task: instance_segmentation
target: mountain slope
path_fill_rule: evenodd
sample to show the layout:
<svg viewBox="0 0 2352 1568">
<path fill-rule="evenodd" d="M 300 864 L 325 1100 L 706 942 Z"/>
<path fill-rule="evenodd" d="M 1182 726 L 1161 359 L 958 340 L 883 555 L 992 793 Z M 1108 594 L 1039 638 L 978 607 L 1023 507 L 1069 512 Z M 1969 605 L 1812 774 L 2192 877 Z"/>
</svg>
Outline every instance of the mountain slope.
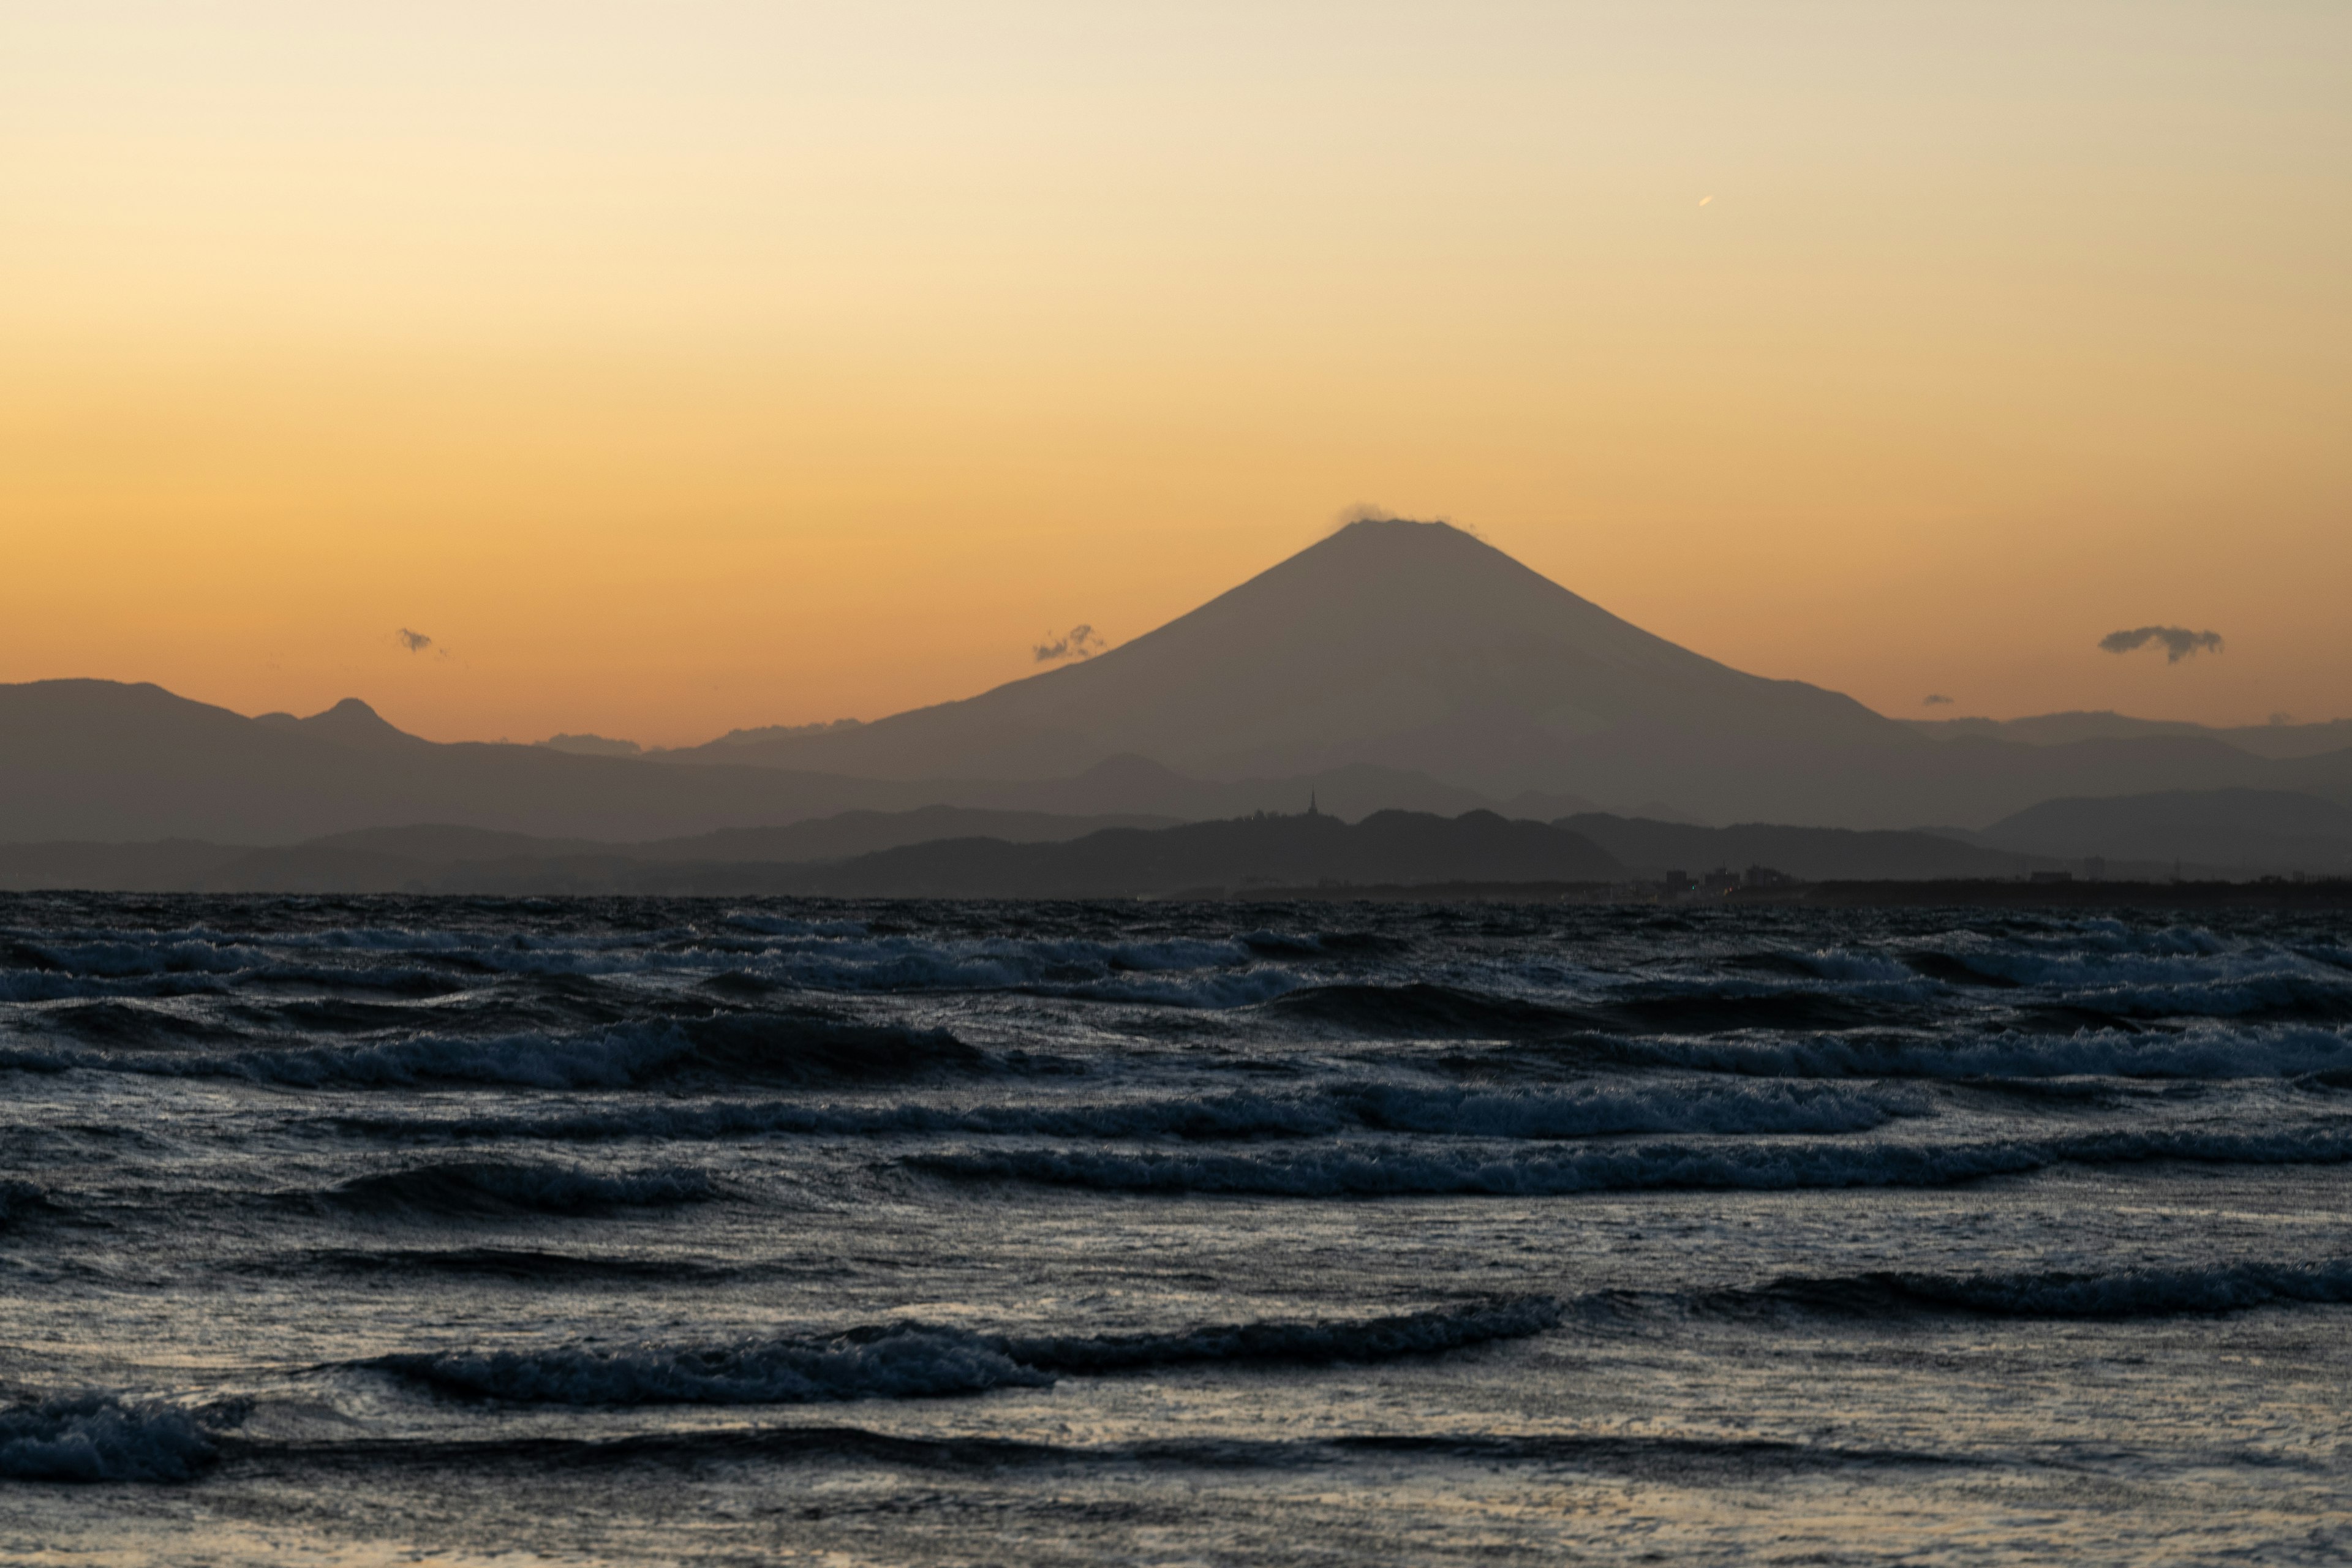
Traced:
<svg viewBox="0 0 2352 1568">
<path fill-rule="evenodd" d="M 969 700 L 922 709 L 851 729 L 779 738 L 756 748 L 767 760 L 880 778 L 1064 773 L 1125 752 L 1207 777 L 1298 773 L 1361 762 L 1423 772 L 1490 793 L 1559 786 L 1558 767 L 1593 752 L 1592 737 L 1667 733 L 1742 738 L 1754 742 L 1918 744 L 1916 736 L 1847 698 L 1804 684 L 1748 676 L 1632 626 L 1464 532 L 1444 525 L 1379 520 L 1356 523 L 1159 629 L 1087 662 L 1009 684 Z"/>
<path fill-rule="evenodd" d="M 1937 739 L 1818 687 L 1745 674 L 1633 627 L 1457 529 L 1386 519 L 1356 523 L 1176 620 L 1089 661 L 860 726 L 666 755 L 672 763 L 725 759 L 885 779 L 1065 774 L 1125 753 L 1197 776 L 1280 775 L 1366 764 L 1420 773 L 1502 800 L 1529 790 L 1570 794 L 1620 806 L 1660 803 L 1701 818 L 1864 827 L 1985 822 L 2055 795 L 2263 785 L 2275 764 L 2204 735 L 2088 736 L 2067 744 L 2028 745 L 1994 738 Z"/>
<path fill-rule="evenodd" d="M 872 785 L 751 768 L 657 769 L 635 761 L 574 756 L 534 747 L 476 744 L 440 745 L 401 733 L 354 701 L 307 721 L 263 721 L 175 696 L 156 686 L 63 679 L 0 687 L 0 838 L 10 841 L 199 838 L 250 844 L 284 844 L 353 828 L 436 822 L 596 839 L 652 837 L 775 822 L 871 803 Z"/>
<path fill-rule="evenodd" d="M 305 720 L 281 714 L 251 719 L 149 686 L 88 679 L 0 685 L 0 842 L 120 842 L 184 838 L 251 846 L 289 845 L 340 833 L 428 824 L 553 837 L 633 841 L 784 825 L 853 809 L 895 811 L 936 806 L 1097 817 L 1209 819 L 1263 810 L 1299 811 L 1315 799 L 1351 817 L 1394 806 L 1454 814 L 1496 804 L 1484 795 L 1413 773 L 1360 766 L 1295 779 L 1202 782 L 1134 757 L 1113 758 L 1074 777 L 1043 780 L 877 781 L 750 765 L 672 768 L 633 758 L 578 755 L 542 746 L 434 742 L 400 731 L 354 699 Z M 1058 837 L 1082 829 L 1041 824 L 1009 837 Z"/>
</svg>

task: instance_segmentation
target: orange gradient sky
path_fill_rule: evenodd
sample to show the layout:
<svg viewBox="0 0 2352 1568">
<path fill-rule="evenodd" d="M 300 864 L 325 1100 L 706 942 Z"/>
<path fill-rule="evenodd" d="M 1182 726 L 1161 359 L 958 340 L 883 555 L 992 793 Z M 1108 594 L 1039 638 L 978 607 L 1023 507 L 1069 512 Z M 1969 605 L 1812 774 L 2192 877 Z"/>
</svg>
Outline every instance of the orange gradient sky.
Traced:
<svg viewBox="0 0 2352 1568">
<path fill-rule="evenodd" d="M 1901 717 L 2100 708 L 2225 723 L 2352 715 L 2352 10 L 2343 4 L 1038 5 L 13 2 L 0 16 L 0 675 L 146 679 L 242 710 L 313 710 L 352 694 L 436 740 L 593 731 L 676 744 L 742 725 L 875 716 L 1029 674 L 1033 642 L 1080 621 L 1124 641 L 1314 541 L 1352 503 L 1455 520 L 1604 607 L 1740 668 L 1831 685 Z M 2097 651 L 2102 634 L 2150 622 L 2220 630 L 2227 651 L 2179 663 Z"/>
</svg>

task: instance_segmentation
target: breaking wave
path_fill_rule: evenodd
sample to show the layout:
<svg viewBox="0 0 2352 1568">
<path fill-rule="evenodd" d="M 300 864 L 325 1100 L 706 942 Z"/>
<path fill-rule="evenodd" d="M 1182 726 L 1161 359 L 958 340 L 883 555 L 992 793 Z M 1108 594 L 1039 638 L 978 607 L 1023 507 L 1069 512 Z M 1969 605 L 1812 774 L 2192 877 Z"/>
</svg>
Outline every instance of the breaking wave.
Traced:
<svg viewBox="0 0 2352 1568">
<path fill-rule="evenodd" d="M 244 1407 L 233 1405 L 194 1409 L 166 1404 L 127 1401 L 112 1394 L 96 1392 L 50 1397 L 0 1408 L 0 1479 L 26 1481 L 100 1482 L 176 1482 L 189 1479 L 218 1459 L 218 1433 L 241 1419 Z"/>
<path fill-rule="evenodd" d="M 632 1207 L 665 1207 L 716 1198 L 719 1190 L 705 1173 L 681 1167 L 609 1174 L 559 1165 L 489 1160 L 446 1162 L 352 1178 L 328 1189 L 319 1199 L 330 1207 L 368 1215 L 468 1217 L 526 1214 L 589 1215 Z"/>
<path fill-rule="evenodd" d="M 1368 1130 L 1531 1140 L 1563 1139 L 1647 1132 L 1723 1133 L 1827 1133 L 1868 1131 L 1898 1117 L 1929 1114 L 1932 1107 L 1914 1091 L 1813 1083 L 1698 1081 L 1667 1083 L 1595 1082 L 1553 1090 L 1486 1090 L 1404 1083 L 1375 1083 L 1301 1094 L 1233 1093 L 1068 1102 L 865 1106 L 782 1101 L 643 1105 L 621 1109 L 447 1119 L 344 1119 L 356 1129 L 404 1136 L 593 1141 L 626 1138 L 712 1139 L 772 1134 L 859 1137 L 958 1134 L 1113 1140 L 1170 1138 L 1193 1142 L 1322 1137 Z"/>
<path fill-rule="evenodd" d="M 829 1338 L 749 1340 L 707 1347 L 627 1346 L 610 1349 L 569 1344 L 538 1351 L 456 1352 L 384 1356 L 360 1364 L 465 1397 L 580 1405 L 795 1404 L 877 1398 L 932 1397 L 1051 1384 L 1058 1375 L 1081 1375 L 1200 1363 L 1380 1362 L 1539 1333 L 1559 1322 L 1561 1307 L 1550 1298 L 1521 1299 L 1355 1321 L 1278 1321 L 1201 1327 L 1171 1333 L 1115 1336 L 1004 1336 L 909 1322 L 859 1328 Z"/>
<path fill-rule="evenodd" d="M 1872 1316 L 1901 1310 L 1960 1312 L 1986 1316 L 2066 1319 L 2118 1319 L 2227 1312 L 2282 1304 L 2336 1304 L 2352 1302 L 2352 1259 L 2313 1264 L 2241 1262 L 2209 1267 L 2150 1268 L 2105 1272 L 2015 1272 L 1960 1276 L 1893 1271 L 1830 1278 L 1788 1277 L 1751 1289 L 1717 1293 L 1707 1304 L 1719 1306 L 1786 1305 L 1822 1312 Z"/>
<path fill-rule="evenodd" d="M 1265 1004 L 1265 1011 L 1276 1016 L 1375 1037 L 1545 1038 L 1575 1029 L 1605 1027 L 1607 1020 L 1596 1014 L 1426 982 L 1394 985 L 1348 984 L 1316 986 L 1290 992 Z"/>
<path fill-rule="evenodd" d="M 901 1163 L 911 1169 L 958 1181 L 1017 1181 L 1111 1191 L 1241 1194 L 1303 1197 L 1401 1195 L 1551 1195 L 1583 1192 L 1685 1189 L 1798 1189 L 1941 1186 L 2035 1171 L 2060 1163 L 2114 1164 L 2168 1160 L 2253 1165 L 2352 1161 L 2352 1128 L 2324 1126 L 2297 1131 L 2238 1133 L 2195 1131 L 2098 1133 L 2041 1141 L 1935 1144 L 1806 1142 L 1580 1147 L 1538 1154 L 1493 1146 L 1430 1151 L 1402 1144 L 1355 1143 L 1294 1152 L 1112 1152 L 1078 1149 L 962 1150 L 909 1156 Z"/>
<path fill-rule="evenodd" d="M 14 1179 L 0 1179 L 0 1227 L 34 1215 L 48 1211 L 53 1207 L 47 1191 L 34 1183 Z"/>
<path fill-rule="evenodd" d="M 2245 1079 L 2295 1076 L 2352 1067 L 2352 1031 L 2302 1026 L 2239 1027 L 2200 1022 L 2175 1030 L 2085 1029 L 2063 1036 L 2011 1031 L 1972 1037 L 1888 1032 L 1870 1035 L 1682 1038 L 1582 1037 L 1558 1047 L 1571 1058 L 1762 1077 L 1818 1078 L 1913 1078 L 1948 1080 L 2080 1077 Z"/>
<path fill-rule="evenodd" d="M 392 1040 L 203 1054 L 103 1055 L 59 1052 L 18 1053 L 0 1064 L 55 1070 L 75 1067 L 168 1076 L 229 1077 L 289 1086 L 399 1087 L 436 1083 L 493 1085 L 549 1089 L 621 1088 L 673 1079 L 780 1082 L 882 1079 L 979 1068 L 986 1058 L 948 1031 L 859 1023 L 802 1014 L 765 1013 L 641 1023 L 580 1034 L 530 1033 L 492 1037 L 422 1034 Z"/>
</svg>

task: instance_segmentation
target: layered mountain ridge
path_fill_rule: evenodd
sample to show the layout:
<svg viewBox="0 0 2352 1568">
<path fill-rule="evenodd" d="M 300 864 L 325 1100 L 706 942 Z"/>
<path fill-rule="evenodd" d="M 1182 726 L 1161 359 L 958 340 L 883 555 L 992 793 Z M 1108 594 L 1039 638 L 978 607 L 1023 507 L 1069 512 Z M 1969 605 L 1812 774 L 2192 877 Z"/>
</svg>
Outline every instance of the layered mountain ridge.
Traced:
<svg viewBox="0 0 2352 1568">
<path fill-rule="evenodd" d="M 855 810 L 900 812 L 929 807 L 1200 820 L 1308 806 L 1354 820 L 1381 809 L 1552 819 L 1599 810 L 1654 818 L 1873 829 L 1983 826 L 2051 799 L 2222 790 L 2285 792 L 2352 805 L 2352 748 L 2305 754 L 2334 736 L 2324 725 L 2256 750 L 2109 715 L 2053 716 L 2064 723 L 1935 729 L 1885 718 L 1838 692 L 1743 673 L 1634 627 L 1457 529 L 1381 519 L 1354 524 L 1160 628 L 1087 661 L 869 723 L 740 732 L 706 747 L 635 757 L 542 746 L 432 742 L 401 731 L 355 699 L 316 715 L 246 717 L 144 685 L 77 679 L 0 686 L 0 841 L 194 839 L 267 846 L 419 822 L 612 843 L 772 826 Z"/>
</svg>

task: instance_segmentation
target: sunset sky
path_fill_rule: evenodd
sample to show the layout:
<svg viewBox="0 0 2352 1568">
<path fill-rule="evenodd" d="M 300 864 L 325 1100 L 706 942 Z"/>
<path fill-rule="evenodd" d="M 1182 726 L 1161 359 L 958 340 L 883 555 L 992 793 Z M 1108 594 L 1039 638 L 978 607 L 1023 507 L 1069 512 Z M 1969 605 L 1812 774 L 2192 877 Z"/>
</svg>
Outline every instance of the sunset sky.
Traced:
<svg viewBox="0 0 2352 1568">
<path fill-rule="evenodd" d="M 1831 685 L 1900 717 L 2101 708 L 2222 723 L 2352 716 L 2352 5 L 2308 3 L 1295 5 L 218 3 L 11 0 L 0 18 L 0 679 L 140 679 L 245 711 L 316 710 L 352 694 L 436 740 L 593 731 L 676 744 L 739 726 L 880 715 L 1031 673 L 1031 645 L 1084 621 L 1118 645 L 1315 541 L 1351 506 L 1454 520 L 1614 613 L 1740 668 Z M 2221 654 L 2102 653 L 2104 634 L 2157 622 L 2221 633 Z"/>
</svg>

